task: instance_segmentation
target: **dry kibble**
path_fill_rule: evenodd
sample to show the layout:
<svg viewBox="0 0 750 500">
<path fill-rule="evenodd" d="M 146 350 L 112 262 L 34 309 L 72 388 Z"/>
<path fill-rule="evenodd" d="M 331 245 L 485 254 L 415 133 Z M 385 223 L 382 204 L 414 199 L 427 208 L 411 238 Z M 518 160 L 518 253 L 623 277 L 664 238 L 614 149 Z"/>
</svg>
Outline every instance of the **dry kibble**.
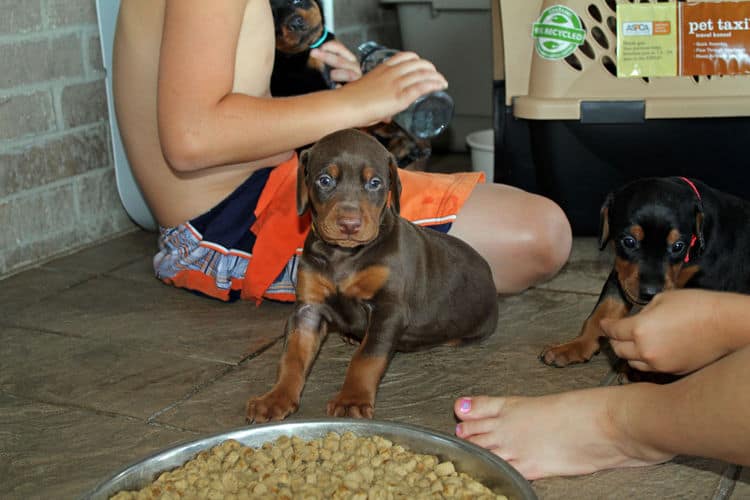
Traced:
<svg viewBox="0 0 750 500">
<path fill-rule="evenodd" d="M 287 470 L 289 469 L 289 465 L 287 461 L 284 457 L 281 457 L 276 460 L 275 461 L 275 469 L 278 470 Z"/>
<path fill-rule="evenodd" d="M 454 466 L 452 462 L 442 462 L 435 467 L 435 474 L 440 477 L 450 475 L 455 474 L 455 470 Z"/>
<path fill-rule="evenodd" d="M 440 498 L 505 499 L 464 473 L 457 473 L 451 461 L 442 462 L 434 455 L 416 454 L 380 436 L 358 437 L 349 431 L 341 435 L 332 432 L 322 438 L 306 441 L 298 437 L 283 436 L 256 449 L 246 447 L 233 440 L 228 440 L 213 448 L 201 452 L 181 467 L 161 474 L 155 482 L 139 491 L 122 491 L 111 497 L 117 500 L 157 499 L 168 500 L 182 498 L 235 499 L 263 498 L 284 499 L 308 499 L 389 500 L 397 498 L 432 499 Z"/>
</svg>

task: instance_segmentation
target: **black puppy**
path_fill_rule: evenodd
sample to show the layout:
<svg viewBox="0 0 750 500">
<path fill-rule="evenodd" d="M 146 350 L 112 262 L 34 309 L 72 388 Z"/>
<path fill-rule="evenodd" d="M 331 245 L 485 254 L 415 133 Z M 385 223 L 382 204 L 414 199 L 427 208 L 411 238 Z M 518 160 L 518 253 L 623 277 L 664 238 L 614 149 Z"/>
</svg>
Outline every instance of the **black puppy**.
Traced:
<svg viewBox="0 0 750 500">
<path fill-rule="evenodd" d="M 616 255 L 614 267 L 591 314 L 584 323 L 580 335 L 572 341 L 545 349 L 539 356 L 544 363 L 560 367 L 589 360 L 599 349 L 599 338 L 604 335 L 599 325 L 602 318 L 622 318 L 635 306 L 645 306 L 656 294 L 664 290 L 684 287 L 750 293 L 750 203 L 712 188 L 701 182 L 683 177 L 637 179 L 607 196 L 601 210 L 600 250 L 613 238 Z"/>
<path fill-rule="evenodd" d="M 310 49 L 318 47 L 327 41 L 336 38 L 325 27 L 322 7 L 318 0 L 271 0 L 271 4 L 275 27 L 276 51 L 271 80 L 271 94 L 278 97 L 304 94 L 333 87 L 328 67 L 318 60 L 310 58 Z"/>
<path fill-rule="evenodd" d="M 318 60 L 310 57 L 310 49 L 317 47 L 330 40 L 335 39 L 334 34 L 326 30 L 322 6 L 318 0 L 271 0 L 271 4 L 275 27 L 276 47 L 274 65 L 271 78 L 271 94 L 277 97 L 300 95 L 336 87 L 330 76 L 330 68 Z M 415 170 L 424 170 L 426 161 L 432 152 L 430 140 L 413 138 L 394 123 L 378 123 L 365 130 L 387 148 L 395 157 L 399 167 Z M 299 152 L 310 145 L 298 148 Z"/>
</svg>

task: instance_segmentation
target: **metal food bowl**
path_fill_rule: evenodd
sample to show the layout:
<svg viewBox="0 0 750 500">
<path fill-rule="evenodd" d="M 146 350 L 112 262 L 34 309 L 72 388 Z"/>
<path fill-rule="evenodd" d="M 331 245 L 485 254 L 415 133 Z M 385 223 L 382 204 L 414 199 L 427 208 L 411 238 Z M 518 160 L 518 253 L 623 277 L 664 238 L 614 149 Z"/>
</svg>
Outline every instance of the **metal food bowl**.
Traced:
<svg viewBox="0 0 750 500">
<path fill-rule="evenodd" d="M 452 461 L 457 471 L 467 473 L 497 493 L 505 495 L 510 499 L 533 500 L 538 499 L 529 483 L 508 463 L 490 452 L 466 441 L 422 427 L 401 423 L 371 420 L 337 418 L 293 421 L 255 425 L 188 442 L 155 454 L 126 468 L 101 484 L 82 498 L 90 500 L 104 500 L 123 490 L 138 490 L 153 482 L 159 474 L 183 465 L 203 450 L 207 450 L 231 438 L 249 447 L 258 448 L 264 443 L 274 441 L 281 436 L 295 436 L 305 440 L 321 438 L 330 432 L 342 434 L 349 431 L 360 437 L 379 435 L 416 453 L 436 455 L 439 459 Z"/>
</svg>

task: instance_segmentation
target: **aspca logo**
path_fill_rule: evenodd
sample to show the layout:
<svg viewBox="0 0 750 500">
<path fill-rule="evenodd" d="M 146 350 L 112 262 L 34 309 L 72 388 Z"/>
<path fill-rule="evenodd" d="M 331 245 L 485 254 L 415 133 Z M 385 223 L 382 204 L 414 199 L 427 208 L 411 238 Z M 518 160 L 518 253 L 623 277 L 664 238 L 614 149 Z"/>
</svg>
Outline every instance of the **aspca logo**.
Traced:
<svg viewBox="0 0 750 500">
<path fill-rule="evenodd" d="M 653 35 L 653 22 L 624 22 L 622 28 L 622 32 L 624 36 L 649 36 Z"/>
</svg>

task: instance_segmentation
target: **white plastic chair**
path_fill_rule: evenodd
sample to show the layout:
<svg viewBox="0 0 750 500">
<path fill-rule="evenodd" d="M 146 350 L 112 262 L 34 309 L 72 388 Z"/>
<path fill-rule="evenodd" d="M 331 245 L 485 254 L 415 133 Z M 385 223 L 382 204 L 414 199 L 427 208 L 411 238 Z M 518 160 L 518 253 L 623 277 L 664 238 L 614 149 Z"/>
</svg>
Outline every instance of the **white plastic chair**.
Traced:
<svg viewBox="0 0 750 500">
<path fill-rule="evenodd" d="M 108 105 L 110 128 L 118 194 L 126 212 L 136 224 L 149 231 L 156 231 L 158 225 L 149 208 L 134 178 L 123 147 L 116 118 L 112 90 L 112 57 L 115 28 L 121 0 L 96 0 L 96 5 L 98 17 L 103 65 L 106 73 L 105 81 Z"/>
</svg>

